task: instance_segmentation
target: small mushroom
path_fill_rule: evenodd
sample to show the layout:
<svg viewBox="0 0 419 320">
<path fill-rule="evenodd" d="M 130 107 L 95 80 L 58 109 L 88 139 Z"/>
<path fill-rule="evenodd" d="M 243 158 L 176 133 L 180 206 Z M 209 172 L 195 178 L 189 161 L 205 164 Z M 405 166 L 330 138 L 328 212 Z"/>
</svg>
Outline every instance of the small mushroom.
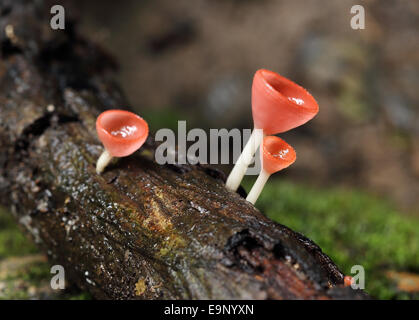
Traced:
<svg viewBox="0 0 419 320">
<path fill-rule="evenodd" d="M 254 204 L 262 191 L 264 186 L 270 175 L 283 169 L 295 162 L 296 158 L 295 150 L 283 140 L 275 136 L 266 136 L 263 140 L 261 151 L 262 165 L 262 169 L 256 181 L 248 195 L 246 200 Z"/>
<path fill-rule="evenodd" d="M 260 69 L 254 75 L 252 87 L 252 112 L 254 125 L 254 129 L 251 136 L 237 161 L 226 182 L 226 187 L 232 191 L 236 191 L 241 182 L 252 159 L 264 136 L 281 133 L 290 130 L 303 124 L 312 119 L 318 112 L 318 104 L 308 91 L 286 78 L 274 72 L 264 69 Z"/>
<path fill-rule="evenodd" d="M 344 286 L 347 287 L 351 286 L 353 281 L 353 278 L 350 276 L 344 276 Z"/>
<path fill-rule="evenodd" d="M 99 158 L 96 165 L 96 173 L 101 174 L 113 157 L 122 157 L 129 156 L 140 148 L 144 143 L 147 138 L 149 130 L 147 122 L 139 116 L 131 112 L 123 110 L 109 110 L 100 114 L 96 122 L 96 129 L 99 138 L 103 144 L 105 149 Z"/>
</svg>

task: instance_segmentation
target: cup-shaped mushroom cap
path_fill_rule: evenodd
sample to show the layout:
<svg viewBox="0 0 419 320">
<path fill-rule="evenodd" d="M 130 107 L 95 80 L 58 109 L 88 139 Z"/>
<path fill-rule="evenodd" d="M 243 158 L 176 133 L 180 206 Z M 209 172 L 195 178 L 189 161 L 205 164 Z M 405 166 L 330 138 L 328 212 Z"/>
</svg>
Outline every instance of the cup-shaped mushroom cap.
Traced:
<svg viewBox="0 0 419 320">
<path fill-rule="evenodd" d="M 129 156 L 141 147 L 147 138 L 149 130 L 147 122 L 139 116 L 131 112 L 123 110 L 108 110 L 99 115 L 96 122 L 96 128 L 98 136 L 104 146 L 113 157 L 122 157 Z"/>
<path fill-rule="evenodd" d="M 308 91 L 286 78 L 274 72 L 264 69 L 260 69 L 255 74 L 252 87 L 252 109 L 254 124 L 255 128 L 262 129 L 266 135 L 270 135 L 284 132 L 299 126 L 312 119 L 318 112 L 318 104 Z"/>
<path fill-rule="evenodd" d="M 296 161 L 296 154 L 294 149 L 287 143 L 283 140 L 278 137 L 274 136 L 266 136 L 263 140 L 261 151 L 263 164 L 263 168 L 267 173 L 272 174 L 281 170 L 289 166 Z"/>
</svg>

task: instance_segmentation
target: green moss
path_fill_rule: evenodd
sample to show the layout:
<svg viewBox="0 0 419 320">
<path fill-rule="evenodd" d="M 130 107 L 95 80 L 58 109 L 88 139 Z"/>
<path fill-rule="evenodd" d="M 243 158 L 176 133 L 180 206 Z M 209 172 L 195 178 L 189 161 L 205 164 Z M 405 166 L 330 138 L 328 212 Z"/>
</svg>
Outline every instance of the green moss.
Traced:
<svg viewBox="0 0 419 320">
<path fill-rule="evenodd" d="M 408 270 L 412 272 L 419 272 L 419 219 L 410 218 L 395 210 L 390 204 L 383 200 L 357 191 L 340 189 L 320 190 L 293 184 L 276 179 L 270 179 L 256 205 L 260 210 L 272 219 L 302 233 L 313 240 L 332 258 L 345 274 L 349 275 L 352 265 L 362 265 L 365 269 L 366 278 L 365 283 L 366 289 L 372 296 L 383 299 L 399 298 L 403 299 L 409 297 L 405 293 L 397 292 L 396 286 L 385 278 L 384 272 L 390 270 Z M 254 179 L 247 179 L 244 184 L 248 191 Z"/>
<path fill-rule="evenodd" d="M 62 291 L 52 290 L 50 286 L 50 282 L 52 275 L 50 272 L 51 265 L 43 255 L 39 254 L 37 249 L 26 237 L 20 230 L 10 214 L 0 207 L 0 299 L 72 299 L 79 300 L 92 299 L 89 294 L 72 287 Z"/>
<path fill-rule="evenodd" d="M 29 268 L 26 268 L 19 276 L 20 279 L 31 282 L 31 283 L 36 284 L 40 283 L 46 279 L 50 279 L 52 275 L 51 276 L 50 270 L 50 266 L 48 263 L 44 262 L 35 262 L 37 263 L 32 263 Z"/>
<path fill-rule="evenodd" d="M 0 260 L 7 257 L 23 255 L 36 253 L 37 251 L 36 247 L 27 239 L 19 229 L 17 225 L 10 214 L 7 214 L 0 206 Z"/>
<path fill-rule="evenodd" d="M 81 292 L 83 293 L 75 294 L 68 296 L 68 299 L 71 300 L 88 300 L 92 299 L 92 297 L 89 293 L 85 292 Z"/>
</svg>

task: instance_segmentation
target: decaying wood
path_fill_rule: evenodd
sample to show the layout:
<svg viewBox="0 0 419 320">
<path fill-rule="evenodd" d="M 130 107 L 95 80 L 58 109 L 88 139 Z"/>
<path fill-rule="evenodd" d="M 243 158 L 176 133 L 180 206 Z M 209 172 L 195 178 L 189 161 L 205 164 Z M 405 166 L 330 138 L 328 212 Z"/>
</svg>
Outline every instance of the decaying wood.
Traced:
<svg viewBox="0 0 419 320">
<path fill-rule="evenodd" d="M 69 279 L 98 298 L 195 299 L 228 299 L 237 298 L 260 299 L 300 299 L 363 298 L 365 294 L 343 287 L 343 275 L 331 260 L 310 239 L 268 219 L 238 194 L 225 190 L 223 174 L 207 166 L 160 166 L 153 161 L 154 142 L 150 138 L 140 151 L 111 165 L 102 176 L 95 175 L 95 162 L 103 149 L 95 134 L 95 119 L 103 109 L 127 106 L 124 97 L 112 80 L 114 65 L 111 59 L 92 43 L 79 36 L 67 20 L 66 31 L 52 31 L 49 26 L 49 10 L 37 1 L 2 1 L 0 7 L 1 50 L 0 79 L 0 202 L 11 209 L 16 218 L 53 262 L 64 266 Z"/>
</svg>

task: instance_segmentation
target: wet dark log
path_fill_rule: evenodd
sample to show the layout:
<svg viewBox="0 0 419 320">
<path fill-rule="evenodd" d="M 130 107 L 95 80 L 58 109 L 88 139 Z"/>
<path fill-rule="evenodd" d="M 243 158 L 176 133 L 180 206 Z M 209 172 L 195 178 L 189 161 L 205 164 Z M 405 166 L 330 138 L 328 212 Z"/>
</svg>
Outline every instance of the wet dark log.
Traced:
<svg viewBox="0 0 419 320">
<path fill-rule="evenodd" d="M 68 19 L 65 31 L 54 31 L 49 28 L 49 7 L 40 7 L 40 1 L 2 1 L 0 5 L 1 52 L 0 73 L 0 203 L 11 209 L 16 218 L 53 263 L 64 265 L 68 279 L 98 298 L 195 299 L 227 299 L 238 298 L 261 299 L 301 299 L 362 298 L 365 294 L 343 287 L 343 275 L 331 260 L 312 241 L 282 225 L 272 222 L 239 195 L 225 190 L 223 174 L 206 166 L 160 166 L 153 161 L 154 143 L 150 137 L 142 151 L 111 165 L 101 177 L 95 173 L 95 162 L 103 149 L 95 134 L 95 119 L 102 109 L 126 107 L 126 101 L 112 79 L 115 67 L 113 61 L 97 47 L 77 34 Z"/>
</svg>

